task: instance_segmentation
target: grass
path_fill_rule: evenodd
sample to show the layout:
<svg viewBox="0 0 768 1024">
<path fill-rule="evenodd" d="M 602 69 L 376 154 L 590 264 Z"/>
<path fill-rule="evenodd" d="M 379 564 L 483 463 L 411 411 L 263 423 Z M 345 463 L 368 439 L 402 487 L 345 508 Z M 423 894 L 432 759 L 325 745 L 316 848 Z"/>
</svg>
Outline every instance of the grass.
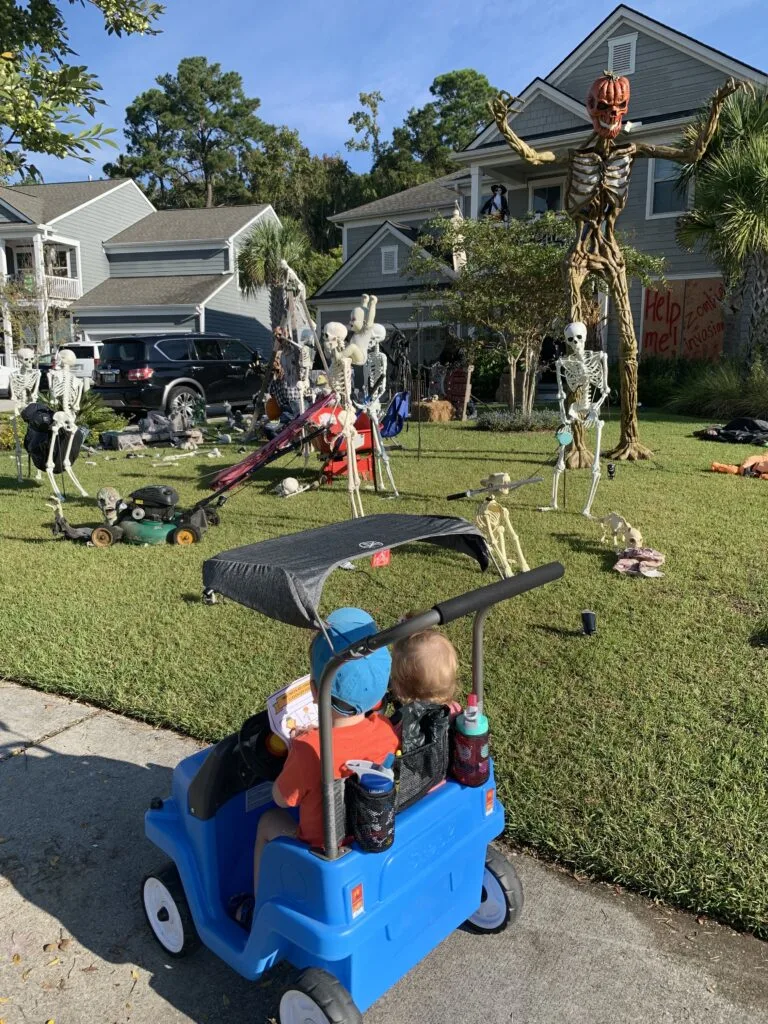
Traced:
<svg viewBox="0 0 768 1024">
<path fill-rule="evenodd" d="M 602 480 L 595 506 L 598 515 L 619 510 L 668 558 L 664 580 L 630 579 L 612 572 L 613 554 L 598 543 L 599 527 L 578 515 L 590 482 L 587 473 L 567 473 L 567 511 L 542 515 L 534 509 L 547 500 L 552 470 L 544 468 L 545 483 L 520 489 L 507 502 L 531 566 L 557 559 L 566 564 L 566 579 L 510 602 L 490 616 L 487 632 L 487 703 L 509 838 L 582 869 L 768 936 L 768 578 L 765 553 L 766 483 L 706 472 L 711 460 L 742 460 L 748 449 L 706 443 L 687 436 L 700 422 L 644 413 L 641 436 L 658 454 L 652 463 L 619 464 L 615 481 Z M 307 635 L 227 602 L 209 608 L 200 602 L 202 560 L 221 549 L 338 520 L 348 515 L 344 485 L 282 501 L 267 491 L 283 475 L 303 473 L 300 462 L 272 467 L 223 509 L 223 523 L 195 547 L 88 549 L 50 539 L 43 489 L 31 485 L 16 489 L 12 457 L 0 455 L 0 606 L 3 610 L 0 674 L 214 740 L 232 730 L 278 685 L 306 670 Z M 544 434 L 506 436 L 477 432 L 470 424 L 424 425 L 422 459 L 416 458 L 416 427 L 401 437 L 410 450 L 393 455 L 394 469 L 404 499 L 396 504 L 365 494 L 365 510 L 474 515 L 474 502 L 447 503 L 443 497 L 499 469 L 523 478 L 554 457 L 553 438 Z M 388 569 L 336 572 L 326 585 L 325 608 L 359 602 L 383 623 L 484 582 L 471 561 L 423 546 L 395 553 Z M 152 469 L 148 459 L 78 460 L 77 471 L 90 494 L 109 483 L 126 493 L 146 482 L 170 482 L 188 504 L 204 494 L 205 475 L 234 457 L 186 459 L 167 469 Z M 469 623 L 462 620 L 448 629 L 462 657 L 464 684 L 469 672 Z M 72 523 L 95 521 L 93 500 L 75 498 L 66 505 Z M 598 634 L 590 639 L 578 635 L 583 608 L 597 612 Z M 605 430 L 608 447 L 618 437 L 615 417 Z"/>
</svg>

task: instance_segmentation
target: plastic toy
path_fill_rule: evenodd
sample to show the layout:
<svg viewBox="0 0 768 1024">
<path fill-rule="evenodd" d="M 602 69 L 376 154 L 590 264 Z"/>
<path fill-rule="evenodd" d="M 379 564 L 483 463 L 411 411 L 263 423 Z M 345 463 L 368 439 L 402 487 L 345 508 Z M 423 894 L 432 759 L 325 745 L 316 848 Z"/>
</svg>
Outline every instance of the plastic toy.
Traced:
<svg viewBox="0 0 768 1024">
<path fill-rule="evenodd" d="M 463 922 L 479 933 L 499 932 L 519 916 L 523 891 L 511 863 L 489 843 L 503 831 L 504 811 L 496 796 L 492 766 L 486 784 L 472 789 L 449 779 L 396 815 L 393 845 L 380 853 L 363 853 L 357 845 L 339 846 L 345 827 L 339 799 L 344 782 L 334 782 L 330 694 L 333 675 L 343 662 L 426 628 L 473 614 L 473 691 L 483 705 L 483 625 L 492 605 L 563 576 L 563 566 L 553 563 L 448 600 L 335 654 L 318 682 L 325 854 L 292 839 L 273 839 L 264 852 L 250 933 L 227 915 L 229 898 L 250 888 L 254 839 L 260 814 L 272 805 L 270 781 L 280 770 L 264 750 L 263 714 L 245 723 L 241 731 L 183 760 L 174 770 L 171 796 L 153 801 L 145 819 L 146 834 L 173 862 L 143 881 L 142 900 L 150 928 L 166 952 L 174 957 L 189 954 L 199 941 L 246 978 L 254 980 L 282 960 L 304 971 L 281 996 L 280 1024 L 358 1024 L 362 1012 Z M 473 556 L 484 569 L 489 562 L 484 539 L 471 523 L 452 517 L 381 515 L 348 521 L 235 549 L 204 562 L 204 587 L 288 624 L 323 629 L 317 609 L 327 575 L 346 560 L 369 556 L 371 549 L 424 541 Z"/>
</svg>

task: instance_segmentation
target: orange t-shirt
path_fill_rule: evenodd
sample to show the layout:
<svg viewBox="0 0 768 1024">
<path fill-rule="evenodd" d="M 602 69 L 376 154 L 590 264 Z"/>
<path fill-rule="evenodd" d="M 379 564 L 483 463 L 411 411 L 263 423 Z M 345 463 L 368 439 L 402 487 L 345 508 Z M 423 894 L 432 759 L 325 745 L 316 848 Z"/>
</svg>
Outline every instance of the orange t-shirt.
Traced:
<svg viewBox="0 0 768 1024">
<path fill-rule="evenodd" d="M 299 807 L 299 823 L 298 838 L 315 847 L 323 847 L 323 826 L 319 731 L 314 729 L 297 736 L 293 739 L 284 767 L 277 780 L 278 790 L 289 807 Z M 389 720 L 377 714 L 371 714 L 356 725 L 333 728 L 334 777 L 339 779 L 349 773 L 343 769 L 347 761 L 354 759 L 382 762 L 388 754 L 395 753 L 399 745 L 398 737 Z"/>
</svg>

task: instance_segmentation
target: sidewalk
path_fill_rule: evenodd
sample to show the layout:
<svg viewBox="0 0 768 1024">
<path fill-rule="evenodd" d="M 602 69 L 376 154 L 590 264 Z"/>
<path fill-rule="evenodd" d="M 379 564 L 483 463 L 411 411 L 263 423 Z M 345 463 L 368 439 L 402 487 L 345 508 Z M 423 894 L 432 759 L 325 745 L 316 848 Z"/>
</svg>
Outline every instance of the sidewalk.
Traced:
<svg viewBox="0 0 768 1024">
<path fill-rule="evenodd" d="M 193 741 L 92 708 L 0 681 L 0 1019 L 6 1024 L 246 1024 L 265 1024 L 276 1016 L 282 985 L 292 974 L 283 967 L 259 984 L 248 984 L 203 948 L 189 960 L 169 961 L 147 932 L 139 899 L 140 880 L 163 859 L 143 837 L 143 813 L 152 796 L 166 794 L 173 764 L 196 747 Z M 577 882 L 526 855 L 516 859 L 526 892 L 526 908 L 518 926 L 491 938 L 457 931 L 365 1015 L 366 1024 L 589 1024 L 768 1024 L 768 945 L 604 886 Z"/>
</svg>

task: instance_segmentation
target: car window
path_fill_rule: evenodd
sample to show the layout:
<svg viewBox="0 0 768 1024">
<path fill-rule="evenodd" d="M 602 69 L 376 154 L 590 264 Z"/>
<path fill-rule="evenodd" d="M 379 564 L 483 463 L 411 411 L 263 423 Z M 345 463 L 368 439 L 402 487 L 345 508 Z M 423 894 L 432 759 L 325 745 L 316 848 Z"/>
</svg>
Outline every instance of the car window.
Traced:
<svg viewBox="0 0 768 1024">
<path fill-rule="evenodd" d="M 101 362 L 105 363 L 111 361 L 132 364 L 139 364 L 146 361 L 146 342 L 142 339 L 124 339 L 110 341 L 103 344 L 100 354 Z"/>
<path fill-rule="evenodd" d="M 190 351 L 190 343 L 188 338 L 175 338 L 171 339 L 166 339 L 157 343 L 155 347 L 169 360 L 187 360 L 191 358 Z"/>
<path fill-rule="evenodd" d="M 94 358 L 94 345 L 69 345 L 68 347 L 78 359 L 90 359 Z"/>
<path fill-rule="evenodd" d="M 204 361 L 210 361 L 219 360 L 222 358 L 218 340 L 207 338 L 194 338 L 194 346 L 197 353 L 197 358 Z"/>
<path fill-rule="evenodd" d="M 241 342 L 231 339 L 227 339 L 219 342 L 222 352 L 223 358 L 235 361 L 251 362 L 254 358 L 254 353 L 250 350 Z"/>
</svg>

